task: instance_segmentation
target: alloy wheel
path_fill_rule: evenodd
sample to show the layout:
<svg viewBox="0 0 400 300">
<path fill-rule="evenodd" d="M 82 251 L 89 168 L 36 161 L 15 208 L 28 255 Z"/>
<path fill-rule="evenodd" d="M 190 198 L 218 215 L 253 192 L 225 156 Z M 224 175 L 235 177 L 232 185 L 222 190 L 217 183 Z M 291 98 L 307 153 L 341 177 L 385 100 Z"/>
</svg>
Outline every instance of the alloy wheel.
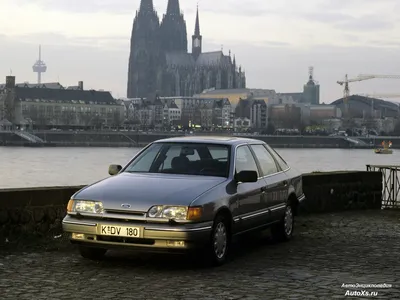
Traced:
<svg viewBox="0 0 400 300">
<path fill-rule="evenodd" d="M 227 241 L 228 243 L 227 236 L 227 232 L 225 224 L 221 222 L 217 224 L 217 225 L 214 232 L 214 252 L 215 256 L 219 259 L 221 259 L 225 256 L 227 247 Z"/>
<path fill-rule="evenodd" d="M 293 214 L 291 206 L 287 206 L 285 213 L 284 222 L 284 227 L 286 235 L 289 236 L 291 235 L 293 228 Z"/>
</svg>

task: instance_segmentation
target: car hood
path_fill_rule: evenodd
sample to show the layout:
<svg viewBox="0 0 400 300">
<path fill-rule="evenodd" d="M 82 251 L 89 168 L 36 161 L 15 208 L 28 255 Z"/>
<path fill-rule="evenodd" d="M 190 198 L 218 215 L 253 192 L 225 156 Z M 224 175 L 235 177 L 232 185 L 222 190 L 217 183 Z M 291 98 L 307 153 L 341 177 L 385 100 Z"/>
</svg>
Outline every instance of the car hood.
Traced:
<svg viewBox="0 0 400 300">
<path fill-rule="evenodd" d="M 73 198 L 83 200 L 103 201 L 104 210 L 126 210 L 120 205 L 127 204 L 131 206 L 130 210 L 141 212 L 146 212 L 154 205 L 188 205 L 199 196 L 217 185 L 227 180 L 226 178 L 200 176 L 196 176 L 163 174 L 134 174 L 126 172 L 110 177 L 84 188 L 75 194 Z"/>
</svg>

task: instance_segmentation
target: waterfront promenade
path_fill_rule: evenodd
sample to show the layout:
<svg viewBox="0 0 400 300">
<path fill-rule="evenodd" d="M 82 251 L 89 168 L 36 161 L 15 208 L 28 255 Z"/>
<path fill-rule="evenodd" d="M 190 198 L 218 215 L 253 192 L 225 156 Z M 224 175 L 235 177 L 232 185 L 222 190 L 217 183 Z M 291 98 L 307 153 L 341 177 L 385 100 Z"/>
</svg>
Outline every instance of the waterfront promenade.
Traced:
<svg viewBox="0 0 400 300">
<path fill-rule="evenodd" d="M 58 239 L 46 250 L 33 250 L 21 248 L 13 252 L 0 251 L 0 288 L 3 300 L 93 299 L 181 299 L 213 299 L 217 300 L 238 299 L 344 299 L 347 291 L 358 291 L 377 292 L 376 299 L 400 299 L 400 266 L 398 262 L 398 254 L 400 250 L 399 235 L 399 212 L 377 210 L 373 211 L 346 212 L 303 216 L 298 218 L 295 238 L 290 243 L 276 244 L 271 243 L 267 234 L 253 239 L 239 242 L 234 250 L 231 262 L 219 268 L 203 268 L 200 260 L 179 257 L 140 255 L 128 253 L 110 253 L 105 261 L 98 263 L 84 260 L 66 241 Z M 342 287 L 343 284 L 392 285 L 392 288 Z M 360 300 L 365 297 L 353 297 Z"/>
<path fill-rule="evenodd" d="M 156 140 L 177 136 L 187 135 L 189 133 L 181 132 L 156 132 L 120 131 L 34 131 L 35 138 L 29 137 L 25 139 L 14 132 L 0 132 L 0 145 L 7 146 L 46 146 L 69 147 L 141 147 Z M 393 143 L 392 148 L 400 148 L 400 137 L 358 137 L 331 136 L 293 135 L 256 135 L 241 133 L 236 133 L 233 135 L 244 137 L 259 139 L 264 141 L 276 148 L 333 148 L 350 149 L 348 148 L 369 149 L 381 145 L 382 141 L 390 140 Z M 222 132 L 195 132 L 196 135 L 232 135 L 232 133 Z"/>
<path fill-rule="evenodd" d="M 306 197 L 300 208 L 300 215 L 296 218 L 294 239 L 286 243 L 273 243 L 270 238 L 269 231 L 245 236 L 235 240 L 229 263 L 218 268 L 207 268 L 200 256 L 169 256 L 110 251 L 102 262 L 84 260 L 70 243 L 66 234 L 62 232 L 61 221 L 66 213 L 66 205 L 71 196 L 83 186 L 67 187 L 12 189 L 0 190 L 0 269 L 0 288 L 2 299 L 60 299 L 194 299 L 214 299 L 218 300 L 235 299 L 341 299 L 359 293 L 374 293 L 376 299 L 400 299 L 400 269 L 398 263 L 400 228 L 400 210 L 381 210 L 383 185 L 381 172 L 365 171 L 343 172 L 336 172 L 303 174 L 303 190 Z"/>
</svg>

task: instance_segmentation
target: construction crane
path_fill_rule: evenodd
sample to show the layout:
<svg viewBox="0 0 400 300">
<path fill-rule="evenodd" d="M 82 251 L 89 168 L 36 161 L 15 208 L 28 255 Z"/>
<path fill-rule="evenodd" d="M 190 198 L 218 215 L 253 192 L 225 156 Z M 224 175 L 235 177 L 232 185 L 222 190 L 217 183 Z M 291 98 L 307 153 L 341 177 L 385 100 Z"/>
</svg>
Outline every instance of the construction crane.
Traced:
<svg viewBox="0 0 400 300">
<path fill-rule="evenodd" d="M 344 86 L 343 97 L 344 108 L 345 110 L 344 114 L 347 119 L 349 116 L 348 111 L 349 113 L 348 103 L 348 99 L 350 95 L 349 84 L 351 82 L 357 82 L 372 79 L 400 79 L 400 75 L 386 75 L 366 74 L 361 74 L 354 78 L 350 79 L 348 79 L 348 75 L 346 73 L 344 81 L 337 81 L 338 85 Z"/>
<path fill-rule="evenodd" d="M 357 77 L 350 79 L 348 79 L 348 75 L 346 73 L 344 81 L 337 81 L 338 84 L 342 86 L 344 86 L 343 96 L 344 110 L 345 108 L 344 114 L 347 119 L 348 115 L 348 99 L 350 95 L 349 84 L 351 82 L 357 82 L 371 79 L 376 78 L 372 75 L 367 75 L 361 76 L 363 75 L 358 75 Z"/>
</svg>

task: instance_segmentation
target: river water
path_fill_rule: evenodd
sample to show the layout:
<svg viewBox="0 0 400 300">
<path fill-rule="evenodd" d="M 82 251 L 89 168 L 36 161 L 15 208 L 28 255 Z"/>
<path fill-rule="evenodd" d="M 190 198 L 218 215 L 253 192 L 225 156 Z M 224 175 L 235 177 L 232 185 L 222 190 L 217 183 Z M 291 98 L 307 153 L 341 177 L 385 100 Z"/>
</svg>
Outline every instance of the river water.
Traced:
<svg viewBox="0 0 400 300">
<path fill-rule="evenodd" d="M 51 186 L 81 185 L 88 184 L 108 176 L 108 165 L 113 163 L 124 165 L 135 154 L 141 149 L 137 148 L 35 148 L 13 147 L 0 147 L 0 188 L 38 187 Z M 356 170 L 366 170 L 366 164 L 375 164 L 400 165 L 400 150 L 394 150 L 393 155 L 377 155 L 370 149 L 362 150 L 340 149 L 276 149 L 290 165 L 303 173 L 315 171 Z"/>
</svg>

